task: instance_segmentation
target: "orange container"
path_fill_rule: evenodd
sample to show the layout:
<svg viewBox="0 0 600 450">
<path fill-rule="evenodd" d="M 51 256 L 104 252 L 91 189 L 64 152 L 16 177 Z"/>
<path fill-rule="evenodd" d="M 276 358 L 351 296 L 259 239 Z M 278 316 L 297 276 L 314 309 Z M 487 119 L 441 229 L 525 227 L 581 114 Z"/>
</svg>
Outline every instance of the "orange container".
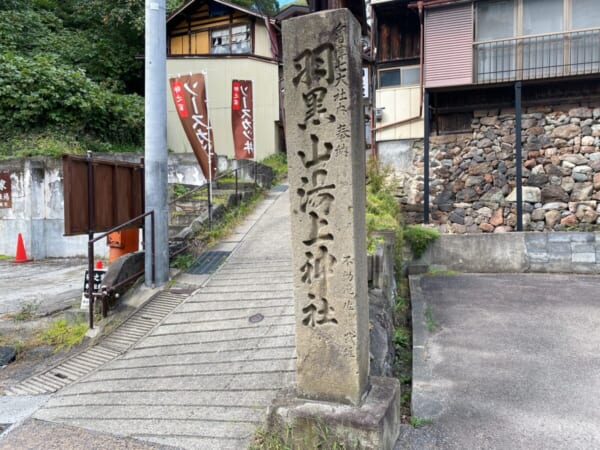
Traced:
<svg viewBox="0 0 600 450">
<path fill-rule="evenodd" d="M 123 255 L 137 251 L 139 248 L 139 229 L 126 229 L 111 233 L 107 237 L 107 244 L 109 247 L 109 264 L 110 264 Z"/>
</svg>

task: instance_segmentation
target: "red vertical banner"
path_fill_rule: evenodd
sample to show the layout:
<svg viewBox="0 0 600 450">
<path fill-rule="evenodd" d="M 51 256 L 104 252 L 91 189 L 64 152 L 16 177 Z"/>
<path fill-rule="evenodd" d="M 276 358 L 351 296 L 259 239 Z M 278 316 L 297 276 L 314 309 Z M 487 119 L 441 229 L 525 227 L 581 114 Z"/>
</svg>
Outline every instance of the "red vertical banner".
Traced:
<svg viewBox="0 0 600 450">
<path fill-rule="evenodd" d="M 235 154 L 235 159 L 253 159 L 255 154 L 254 149 L 254 122 L 253 99 L 253 85 L 251 80 L 233 80 L 232 85 L 232 125 Z"/>
<path fill-rule="evenodd" d="M 213 179 L 216 174 L 216 159 L 214 149 L 214 141 L 212 129 L 209 122 L 206 91 L 206 82 L 204 74 L 192 74 L 170 79 L 171 90 L 176 108 L 184 130 L 206 179 Z"/>
</svg>

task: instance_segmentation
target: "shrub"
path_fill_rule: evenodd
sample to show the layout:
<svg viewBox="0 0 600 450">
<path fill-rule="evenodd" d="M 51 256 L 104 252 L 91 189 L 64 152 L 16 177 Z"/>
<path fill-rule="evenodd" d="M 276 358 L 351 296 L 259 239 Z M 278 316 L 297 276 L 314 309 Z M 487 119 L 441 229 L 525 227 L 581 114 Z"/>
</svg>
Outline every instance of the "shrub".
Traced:
<svg viewBox="0 0 600 450">
<path fill-rule="evenodd" d="M 414 258 L 418 259 L 423 255 L 430 243 L 439 237 L 440 233 L 436 230 L 415 225 L 406 227 L 404 231 L 404 238 L 409 244 Z"/>
</svg>

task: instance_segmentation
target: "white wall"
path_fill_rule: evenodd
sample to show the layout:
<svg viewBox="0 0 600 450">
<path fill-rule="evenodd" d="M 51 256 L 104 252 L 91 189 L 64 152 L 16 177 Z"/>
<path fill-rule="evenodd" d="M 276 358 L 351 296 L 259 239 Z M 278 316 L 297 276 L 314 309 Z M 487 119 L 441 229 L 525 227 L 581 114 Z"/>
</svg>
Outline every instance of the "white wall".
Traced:
<svg viewBox="0 0 600 450">
<path fill-rule="evenodd" d="M 411 87 L 384 88 L 376 90 L 376 104 L 377 108 L 384 108 L 382 121 L 376 122 L 376 127 L 406 119 L 419 115 L 420 111 L 420 93 L 419 86 L 413 86 Z M 403 125 L 393 126 L 377 132 L 376 137 L 376 141 L 383 141 L 405 139 L 412 139 L 423 138 L 424 133 L 423 120 L 419 119 Z"/>
<path fill-rule="evenodd" d="M 168 77 L 192 73 L 207 72 L 207 94 L 210 118 L 215 140 L 215 153 L 234 158 L 231 116 L 231 87 L 233 79 L 253 80 L 256 158 L 259 160 L 277 151 L 277 144 L 275 123 L 279 118 L 279 97 L 278 68 L 277 63 L 259 60 L 246 57 L 234 57 L 230 58 L 169 58 L 167 62 Z M 178 116 L 170 89 L 167 85 L 167 137 L 169 150 L 181 153 L 193 153 Z"/>
<path fill-rule="evenodd" d="M 27 257 L 33 259 L 64 257 L 87 256 L 87 235 L 75 236 L 64 236 L 64 206 L 62 160 L 55 158 L 37 158 L 33 159 L 18 159 L 0 162 L 0 172 L 10 172 L 12 197 L 12 208 L 0 208 L 0 255 L 15 257 L 18 233 L 22 234 Z M 169 155 L 168 182 L 200 185 L 206 182 L 192 153 L 191 155 Z M 139 162 L 142 154 L 94 154 L 98 159 L 115 159 Z M 108 256 L 108 248 L 104 239 L 95 243 L 95 255 L 105 258 Z"/>
</svg>

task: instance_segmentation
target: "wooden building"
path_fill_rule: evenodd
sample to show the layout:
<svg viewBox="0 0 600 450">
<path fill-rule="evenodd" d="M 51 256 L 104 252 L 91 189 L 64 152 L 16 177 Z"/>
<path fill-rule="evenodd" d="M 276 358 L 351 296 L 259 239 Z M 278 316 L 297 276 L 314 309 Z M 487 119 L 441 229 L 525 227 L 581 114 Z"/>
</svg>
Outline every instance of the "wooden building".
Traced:
<svg viewBox="0 0 600 450">
<path fill-rule="evenodd" d="M 207 92 L 210 119 L 214 135 L 216 154 L 234 156 L 231 118 L 232 80 L 252 80 L 254 84 L 254 131 L 256 158 L 259 160 L 277 151 L 280 146 L 280 98 L 278 69 L 279 55 L 274 20 L 257 12 L 222 0 L 190 0 L 167 18 L 167 71 L 169 77 L 191 73 L 206 72 Z M 179 120 L 169 88 L 168 101 L 168 145 L 170 150 L 176 152 L 192 152 L 191 148 Z"/>
</svg>

